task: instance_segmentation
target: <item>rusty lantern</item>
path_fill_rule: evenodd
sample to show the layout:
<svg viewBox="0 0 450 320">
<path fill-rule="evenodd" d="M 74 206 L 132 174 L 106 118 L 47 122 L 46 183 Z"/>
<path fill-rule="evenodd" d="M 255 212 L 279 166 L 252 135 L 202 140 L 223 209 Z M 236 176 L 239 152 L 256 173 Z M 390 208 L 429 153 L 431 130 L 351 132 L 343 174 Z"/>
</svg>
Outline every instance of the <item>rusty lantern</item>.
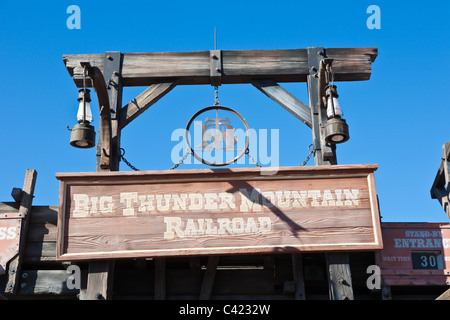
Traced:
<svg viewBox="0 0 450 320">
<path fill-rule="evenodd" d="M 328 120 L 324 127 L 324 134 L 326 142 L 332 144 L 337 144 L 345 142 L 349 139 L 349 133 L 348 126 L 345 120 L 341 118 L 342 114 L 341 108 L 337 99 L 338 97 L 337 90 L 335 85 L 330 85 L 325 88 L 326 92 L 327 110 L 327 116 Z"/>
</svg>

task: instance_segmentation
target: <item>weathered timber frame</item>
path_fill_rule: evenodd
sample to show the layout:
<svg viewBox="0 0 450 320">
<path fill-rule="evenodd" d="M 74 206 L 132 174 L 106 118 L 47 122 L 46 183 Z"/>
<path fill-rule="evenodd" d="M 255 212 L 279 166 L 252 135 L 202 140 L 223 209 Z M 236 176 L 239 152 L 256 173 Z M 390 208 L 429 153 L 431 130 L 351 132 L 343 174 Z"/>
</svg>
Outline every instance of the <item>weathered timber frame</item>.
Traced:
<svg viewBox="0 0 450 320">
<path fill-rule="evenodd" d="M 433 199 L 437 199 L 441 205 L 448 217 L 450 218 L 450 199 L 449 201 L 450 193 L 450 143 L 444 143 L 442 147 L 443 157 L 441 158 L 441 162 L 434 181 L 430 191 L 431 197 Z"/>
<path fill-rule="evenodd" d="M 335 146 L 326 144 L 322 132 L 322 128 L 326 120 L 322 99 L 326 82 L 325 66 L 333 64 L 334 81 L 358 81 L 369 80 L 371 73 L 371 65 L 377 57 L 377 48 L 328 48 L 315 47 L 306 49 L 272 50 L 219 50 L 188 52 L 167 52 L 133 53 L 107 52 L 103 54 L 88 54 L 64 55 L 63 59 L 66 67 L 78 88 L 83 86 L 83 65 L 89 64 L 90 68 L 86 85 L 94 88 L 98 96 L 101 118 L 99 141 L 97 145 L 97 171 L 119 171 L 120 139 L 121 130 L 170 91 L 177 85 L 198 85 L 203 84 L 217 86 L 224 84 L 250 83 L 312 129 L 316 165 L 330 165 L 337 164 Z M 348 257 L 346 253 L 327 254 L 327 261 L 329 274 L 330 298 L 335 299 L 353 299 Z M 110 299 L 112 285 L 109 280 L 113 271 L 113 261 L 90 262 L 86 299 Z M 309 106 L 299 100 L 279 85 L 280 82 L 308 82 Z M 218 258 L 211 257 L 207 268 L 200 298 L 205 299 L 210 298 Z M 301 255 L 297 254 L 292 256 L 296 283 L 296 299 L 305 299 L 302 271 Z M 162 300 L 165 296 L 165 261 L 157 259 L 157 285 L 155 297 Z M 149 86 L 140 95 L 122 107 L 122 89 L 129 86 Z M 99 81 L 98 70 L 103 74 L 104 81 Z M 106 113 L 107 99 L 109 103 L 110 117 Z"/>
</svg>

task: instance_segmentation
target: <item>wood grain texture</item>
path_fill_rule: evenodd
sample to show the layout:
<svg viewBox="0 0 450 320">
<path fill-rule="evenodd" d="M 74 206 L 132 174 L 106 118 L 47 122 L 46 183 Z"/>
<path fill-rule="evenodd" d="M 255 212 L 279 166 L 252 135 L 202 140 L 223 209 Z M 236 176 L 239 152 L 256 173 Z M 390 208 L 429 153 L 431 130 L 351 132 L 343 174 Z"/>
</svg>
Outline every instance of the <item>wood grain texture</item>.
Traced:
<svg viewBox="0 0 450 320">
<path fill-rule="evenodd" d="M 141 94 L 131 101 L 120 110 L 120 125 L 121 129 L 122 129 L 156 102 L 175 87 L 176 83 L 175 81 L 168 81 L 166 82 L 156 83 L 150 86 L 145 90 Z"/>
<path fill-rule="evenodd" d="M 311 128 L 312 126 L 312 121 L 311 112 L 310 108 L 295 97 L 279 85 L 273 81 L 269 80 L 254 80 L 251 84 L 281 106 L 286 110 L 297 118 Z"/>
<path fill-rule="evenodd" d="M 124 86 L 148 86 L 163 79 L 176 78 L 179 84 L 211 84 L 210 63 L 210 51 L 195 51 L 191 52 L 165 52 L 123 53 L 122 80 Z M 305 49 L 287 49 L 283 50 L 222 50 L 222 69 L 221 84 L 240 83 L 249 83 L 255 79 L 268 79 L 278 82 L 306 82 L 306 78 L 309 73 L 307 53 Z M 369 80 L 371 72 L 371 66 L 377 55 L 377 48 L 331 48 L 326 50 L 327 55 L 335 60 L 334 65 L 335 81 L 352 81 Z M 79 62 L 87 62 L 103 70 L 104 66 L 104 54 L 69 54 L 62 57 L 68 71 L 78 87 L 82 87 L 82 70 Z"/>
<path fill-rule="evenodd" d="M 335 250 L 372 250 L 381 248 L 377 206 L 374 185 L 372 185 L 374 166 L 336 166 L 335 170 L 328 168 L 281 168 L 275 176 L 261 176 L 252 169 L 236 170 L 186 170 L 180 177 L 178 173 L 155 172 L 87 174 L 58 174 L 63 192 L 58 225 L 58 258 L 68 260 L 102 258 L 159 257 L 189 255 L 204 255 L 282 252 L 291 252 Z M 90 197 L 81 216 L 73 214 L 82 206 L 74 197 L 81 194 Z M 348 200 L 342 192 L 333 195 L 325 190 L 358 190 L 356 194 L 344 193 L 353 196 L 358 193 L 358 199 Z M 101 199 L 107 199 L 110 209 L 102 213 L 100 209 Z M 312 194 L 319 194 L 323 189 L 323 198 L 315 198 Z M 294 197 L 294 192 L 303 193 L 303 198 Z M 125 200 L 125 195 L 132 195 L 135 200 Z M 186 200 L 184 206 L 180 201 L 182 194 Z M 308 198 L 308 190 L 314 190 Z M 151 202 L 148 196 L 154 197 Z"/>
</svg>

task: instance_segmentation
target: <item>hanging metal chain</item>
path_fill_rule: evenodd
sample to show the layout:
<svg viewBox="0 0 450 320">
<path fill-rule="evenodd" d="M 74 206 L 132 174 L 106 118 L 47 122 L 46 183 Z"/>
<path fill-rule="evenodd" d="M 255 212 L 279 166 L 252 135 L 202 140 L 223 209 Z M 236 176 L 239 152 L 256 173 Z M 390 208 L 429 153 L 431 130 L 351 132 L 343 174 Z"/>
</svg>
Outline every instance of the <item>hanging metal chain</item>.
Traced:
<svg viewBox="0 0 450 320">
<path fill-rule="evenodd" d="M 250 154 L 249 148 L 247 148 L 245 152 L 245 153 L 249 158 L 256 166 L 261 168 L 262 167 Z"/>
<path fill-rule="evenodd" d="M 214 86 L 215 94 L 214 92 L 215 96 L 215 98 L 214 105 L 216 106 L 221 104 L 219 104 L 218 91 L 218 86 Z"/>
<path fill-rule="evenodd" d="M 186 153 L 179 162 L 169 169 L 169 170 L 173 170 L 179 167 L 179 165 L 181 165 L 188 156 L 192 153 L 190 149 L 188 147 L 186 150 Z"/>
<path fill-rule="evenodd" d="M 120 157 L 123 162 L 133 170 L 136 171 L 141 171 L 135 167 L 129 162 L 127 160 L 124 156 L 125 154 L 125 150 L 122 148 L 120 148 L 121 152 Z"/>
<path fill-rule="evenodd" d="M 312 146 L 313 148 L 313 144 L 310 144 L 308 148 L 310 152 L 309 154 L 300 166 L 305 166 L 307 164 L 314 152 L 314 148 L 311 149 Z"/>
</svg>

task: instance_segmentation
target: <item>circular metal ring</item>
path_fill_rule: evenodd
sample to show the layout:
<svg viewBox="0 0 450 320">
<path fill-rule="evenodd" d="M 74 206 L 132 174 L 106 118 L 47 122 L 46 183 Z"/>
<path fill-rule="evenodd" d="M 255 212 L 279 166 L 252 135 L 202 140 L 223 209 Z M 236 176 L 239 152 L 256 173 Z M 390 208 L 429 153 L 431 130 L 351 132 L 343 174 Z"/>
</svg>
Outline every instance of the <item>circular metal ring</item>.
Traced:
<svg viewBox="0 0 450 320">
<path fill-rule="evenodd" d="M 207 165 L 212 166 L 223 166 L 231 164 L 235 162 L 244 155 L 249 146 L 250 137 L 250 133 L 248 125 L 245 119 L 238 112 L 231 108 L 224 106 L 218 105 L 214 105 L 202 109 L 195 113 L 190 119 L 187 124 L 185 133 L 185 137 L 186 143 L 188 148 L 196 159 Z M 188 137 L 189 133 L 189 129 L 193 121 L 201 114 L 207 111 L 214 110 L 216 109 L 225 110 L 237 116 L 243 123 L 245 127 L 247 140 L 244 149 L 236 157 L 231 160 L 224 162 L 218 163 L 209 161 L 204 159 L 196 154 L 193 148 L 190 144 Z"/>
</svg>

